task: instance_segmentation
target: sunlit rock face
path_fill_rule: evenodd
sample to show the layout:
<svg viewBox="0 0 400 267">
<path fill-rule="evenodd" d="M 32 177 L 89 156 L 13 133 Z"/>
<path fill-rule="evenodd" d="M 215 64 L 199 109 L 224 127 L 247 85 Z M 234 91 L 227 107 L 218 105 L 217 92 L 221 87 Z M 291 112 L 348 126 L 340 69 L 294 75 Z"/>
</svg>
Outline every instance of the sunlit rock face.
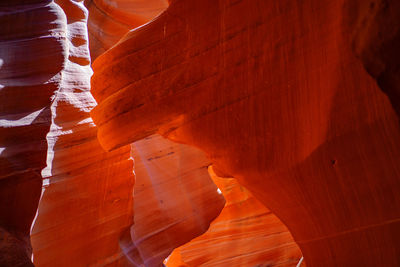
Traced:
<svg viewBox="0 0 400 267">
<path fill-rule="evenodd" d="M 209 169 L 212 179 L 221 191 L 226 200 L 226 204 L 220 215 L 213 222 L 207 232 L 175 250 L 169 257 L 166 262 L 167 267 L 186 266 L 296 266 L 301 257 L 301 253 L 287 229 L 277 217 L 256 199 L 252 196 L 250 192 L 242 186 L 233 178 L 227 178 L 217 177 L 211 167 Z"/>
<path fill-rule="evenodd" d="M 88 27 L 90 44 L 90 52 L 92 61 L 107 50 L 120 40 L 120 38 L 130 30 L 146 23 L 165 10 L 168 5 L 168 0 L 85 0 L 85 4 L 89 11 Z"/>
<path fill-rule="evenodd" d="M 66 55 L 65 37 L 65 17 L 61 9 L 54 3 L 47 1 L 17 1 L 13 0 L 0 2 L 0 152 L 0 266 L 33 266 L 30 260 L 32 250 L 29 236 L 31 224 L 34 218 L 41 192 L 42 181 L 41 170 L 45 167 L 47 150 L 46 137 L 50 127 L 50 98 L 58 87 L 61 80 L 59 73 L 62 69 Z"/>
<path fill-rule="evenodd" d="M 96 104 L 89 91 L 91 71 L 88 44 L 87 24 L 88 12 L 81 1 L 58 0 L 33 3 L 14 3 L 15 6 L 8 5 L 2 17 L 4 24 L 10 26 L 4 29 L 2 64 L 2 112 L 1 116 L 2 163 L 0 248 L 1 252 L 0 262 L 2 266 L 32 266 L 29 233 L 40 195 L 41 199 L 31 234 L 34 255 L 33 259 L 35 266 L 133 266 L 132 251 L 138 251 L 140 260 L 147 266 L 159 266 L 172 250 L 206 231 L 211 221 L 218 215 L 224 204 L 224 200 L 207 173 L 208 159 L 194 149 L 156 138 L 135 144 L 149 163 L 141 165 L 139 155 L 137 161 L 137 171 L 140 175 L 139 183 L 147 186 L 137 189 L 137 214 L 133 227 L 133 186 L 134 182 L 133 163 L 130 157 L 131 147 L 127 146 L 108 153 L 101 148 L 96 137 L 96 129 L 88 113 Z M 155 155 L 162 150 L 167 150 L 167 161 Z M 153 162 L 149 159 L 154 153 L 155 157 Z M 14 27 L 10 21 L 17 22 Z"/>
<path fill-rule="evenodd" d="M 88 113 L 96 104 L 89 91 L 91 72 L 86 23 L 88 14 L 82 2 L 65 0 L 60 0 L 55 2 L 62 18 L 62 45 L 64 49 L 62 67 L 57 74 L 60 78 L 51 100 L 51 125 L 47 135 L 47 167 L 43 170 L 44 186 L 36 220 L 32 232 L 32 241 L 35 266 L 118 266 L 124 256 L 118 245 L 121 233 L 131 225 L 133 216 L 133 163 L 130 159 L 130 146 L 123 147 L 111 153 L 106 153 L 100 146 L 96 137 L 96 129 Z M 49 51 L 40 50 L 44 55 Z"/>
<path fill-rule="evenodd" d="M 264 1 L 260 0 L 214 1 L 177 0 L 172 2 L 166 12 L 150 23 L 126 35 L 118 44 L 98 58 L 93 66 L 92 93 L 99 104 L 91 113 L 94 121 L 99 128 L 97 137 L 104 148 L 111 150 L 158 132 L 172 140 L 202 148 L 213 163 L 217 173 L 233 176 L 277 216 L 287 226 L 303 253 L 307 266 L 398 266 L 400 262 L 400 222 L 400 161 L 400 132 L 397 115 L 393 106 L 397 97 L 388 93 L 384 85 L 367 72 L 369 62 L 361 51 L 375 51 L 366 41 L 366 50 L 357 50 L 357 24 L 351 14 L 365 15 L 364 1 L 356 1 L 352 6 L 345 1 Z M 387 9 L 388 18 L 394 18 L 398 8 L 394 1 L 379 1 L 385 3 L 382 15 Z M 383 61 L 388 62 L 389 80 L 396 81 L 395 71 L 398 65 L 389 57 L 383 56 Z M 373 25 L 386 25 L 385 16 L 379 15 L 377 20 L 371 19 Z M 396 42 L 398 35 L 387 42 Z"/>
<path fill-rule="evenodd" d="M 294 266 L 304 254 L 307 266 L 400 266 L 400 167 L 399 88 L 400 2 L 396 0 L 306 0 L 302 1 L 228 0 L 4 0 L 0 7 L 0 266 L 160 266 L 164 261 L 167 266 Z M 92 96 L 90 92 L 91 59 L 95 59 Z M 212 164 L 212 182 L 206 170 Z"/>
<path fill-rule="evenodd" d="M 188 242 L 192 239 L 204 233 L 223 208 L 225 201 L 222 195 L 218 193 L 217 188 L 209 176 L 207 169 L 209 162 L 202 151 L 189 146 L 175 143 L 156 135 L 154 135 L 132 144 L 132 156 L 135 161 L 135 168 L 136 180 L 134 194 L 134 223 L 130 230 L 130 242 L 125 246 L 129 260 L 135 266 L 161 266 L 163 262 L 171 253 L 174 249 Z"/>
</svg>

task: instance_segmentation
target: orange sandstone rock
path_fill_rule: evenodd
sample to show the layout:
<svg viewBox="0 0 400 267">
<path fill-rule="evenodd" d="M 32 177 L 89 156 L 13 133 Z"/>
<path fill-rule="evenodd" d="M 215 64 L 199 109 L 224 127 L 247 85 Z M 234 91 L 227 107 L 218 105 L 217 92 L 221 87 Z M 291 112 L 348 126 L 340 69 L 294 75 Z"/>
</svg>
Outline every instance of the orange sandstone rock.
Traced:
<svg viewBox="0 0 400 267">
<path fill-rule="evenodd" d="M 250 192 L 242 186 L 238 184 L 234 178 L 223 178 L 216 176 L 210 166 L 209 171 L 213 180 L 221 191 L 226 200 L 226 204 L 220 215 L 213 222 L 207 232 L 175 250 L 169 257 L 166 263 L 167 267 L 182 266 L 295 266 L 299 261 L 301 257 L 300 250 L 293 240 L 287 229 L 277 217 L 262 204 L 252 196 Z"/>
<path fill-rule="evenodd" d="M 132 144 L 132 155 L 135 160 L 135 169 L 136 179 L 134 197 L 134 222 L 130 232 L 132 243 L 130 252 L 128 256 L 133 266 L 160 266 L 173 250 L 205 232 L 211 223 L 219 214 L 225 203 L 224 197 L 217 192 L 217 187 L 210 178 L 207 169 L 209 162 L 203 153 L 197 149 L 184 145 L 174 143 L 159 136 L 154 135 Z"/>
<path fill-rule="evenodd" d="M 35 215 L 41 192 L 42 180 L 40 173 L 46 164 L 46 136 L 50 127 L 50 97 L 57 88 L 61 79 L 59 73 L 63 67 L 64 59 L 66 50 L 64 25 L 65 17 L 60 7 L 52 2 L 46 1 L 33 1 L 13 0 L 0 3 L 0 155 L 0 266 L 33 266 L 30 260 L 32 251 L 29 235 L 32 221 Z"/>
<path fill-rule="evenodd" d="M 241 193 L 239 184 L 228 193 L 233 181 L 215 179 L 227 197 L 228 204 L 208 232 L 176 250 L 168 261 L 168 265 L 179 264 L 190 266 L 211 265 L 294 264 L 300 255 L 283 223 L 288 227 L 310 266 L 400 266 L 399 132 L 399 2 L 395 0 L 316 1 L 208 0 L 143 1 L 109 0 L 89 0 L 85 2 L 90 11 L 88 37 L 87 26 L 88 13 L 81 1 L 12 0 L 0 4 L 0 199 L 0 266 L 32 266 L 30 259 L 32 251 L 29 235 L 41 192 L 42 198 L 32 234 L 34 261 L 38 266 L 105 266 L 135 265 L 157 266 L 177 247 L 205 232 L 225 203 L 204 168 L 213 162 L 216 173 L 235 177 L 255 195 Z M 98 142 L 95 127 L 89 113 L 96 104 L 89 93 L 90 61 L 88 46 L 89 35 L 92 59 L 111 48 L 94 63 L 93 94 L 100 104 L 91 114 L 99 127 Z M 132 152 L 136 160 L 135 218 L 132 209 L 132 190 L 134 179 L 129 144 L 133 142 Z M 198 147 L 205 151 L 209 159 L 195 149 L 160 139 L 153 133 L 159 133 L 172 140 Z M 149 21 L 168 6 L 167 1 L 171 6 L 152 22 L 129 33 L 115 46 L 121 36 L 131 29 Z M 108 154 L 101 149 L 99 142 L 108 150 L 114 150 Z M 273 216 L 263 205 L 267 206 L 280 220 Z"/>
<path fill-rule="evenodd" d="M 48 149 L 47 154 L 47 167 L 43 170 L 44 186 L 36 220 L 32 233 L 32 240 L 35 266 L 120 266 L 123 255 L 119 247 L 121 233 L 131 225 L 133 214 L 133 190 L 134 176 L 132 172 L 133 163 L 130 159 L 130 147 L 126 146 L 107 154 L 100 146 L 96 138 L 96 129 L 88 113 L 96 104 L 89 91 L 91 71 L 86 24 L 87 20 L 87 12 L 82 2 L 70 0 L 57 0 L 58 8 L 64 15 L 62 22 L 62 44 L 65 49 L 63 67 L 56 75 L 60 78 L 51 103 L 51 126 L 47 136 Z"/>
<path fill-rule="evenodd" d="M 85 4 L 89 11 L 89 17 L 88 24 L 90 52 L 92 60 L 96 58 L 111 47 L 118 42 L 120 38 L 130 30 L 146 23 L 162 12 L 168 5 L 167 0 L 85 0 Z"/>
<path fill-rule="evenodd" d="M 187 147 L 180 165 L 176 166 L 172 181 L 164 180 L 169 178 L 165 173 L 153 168 L 157 175 L 151 177 L 156 184 L 147 186 L 149 190 L 163 190 L 154 199 L 166 198 L 162 208 L 153 205 L 147 191 L 137 190 L 137 210 L 136 223 L 132 228 L 133 241 L 128 231 L 133 221 L 133 169 L 129 145 L 109 153 L 103 151 L 96 138 L 96 129 L 88 113 L 96 104 L 89 92 L 89 79 L 91 75 L 87 28 L 86 28 L 88 12 L 81 1 L 59 0 L 54 2 L 15 3 L 15 7 L 8 7 L 2 18 L 9 27 L 4 30 L 3 51 L 11 53 L 2 55 L 2 94 L 7 100 L 2 99 L 1 135 L 3 148 L 1 152 L 2 159 L 1 210 L 1 264 L 8 266 L 32 265 L 29 258 L 31 253 L 29 237 L 30 225 L 35 214 L 41 191 L 42 196 L 32 233 L 34 263 L 38 266 L 118 266 L 129 263 L 124 261 L 125 256 L 130 259 L 132 241 L 142 261 L 148 266 L 158 265 L 170 254 L 172 250 L 204 232 L 223 207 L 224 201 L 207 174 L 204 156 Z M 144 141 L 134 146 L 145 146 L 144 156 L 157 152 L 166 141 L 159 141 L 149 145 Z M 172 174 L 171 165 L 181 155 L 178 150 L 168 161 L 155 159 L 152 164 L 159 163 Z M 148 173 L 138 164 L 139 182 L 146 181 Z M 40 174 L 47 158 L 47 166 L 42 172 L 44 188 Z M 32 53 L 31 58 L 24 53 L 23 48 Z M 147 216 L 149 211 L 155 211 L 157 216 Z M 141 15 L 146 16 L 154 11 L 146 11 Z M 11 22 L 12 18 L 17 22 L 13 28 Z M 172 145 L 180 149 L 184 146 Z"/>
<path fill-rule="evenodd" d="M 400 262 L 400 196 L 400 131 L 398 117 L 392 105 L 397 98 L 385 93 L 365 69 L 366 64 L 354 48 L 354 33 L 357 29 L 351 19 L 352 12 L 366 1 L 356 1 L 355 6 L 347 5 L 345 1 L 314 0 L 296 1 L 231 0 L 215 1 L 176 0 L 154 21 L 129 33 L 115 46 L 97 59 L 93 66 L 92 93 L 99 104 L 91 113 L 94 121 L 99 128 L 98 138 L 104 148 L 111 150 L 158 132 L 172 140 L 193 145 L 204 150 L 219 172 L 233 176 L 278 217 L 288 228 L 302 251 L 308 266 L 398 266 Z M 388 10 L 398 10 L 393 1 L 384 1 Z M 386 17 L 380 16 L 378 22 Z"/>
</svg>

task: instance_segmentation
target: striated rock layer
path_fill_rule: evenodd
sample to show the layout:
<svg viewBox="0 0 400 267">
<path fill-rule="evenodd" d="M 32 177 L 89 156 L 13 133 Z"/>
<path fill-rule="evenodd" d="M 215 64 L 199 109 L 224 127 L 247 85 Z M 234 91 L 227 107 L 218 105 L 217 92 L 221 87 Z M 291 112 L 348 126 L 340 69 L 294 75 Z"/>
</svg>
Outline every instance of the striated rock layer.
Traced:
<svg viewBox="0 0 400 267">
<path fill-rule="evenodd" d="M 194 150 L 156 138 L 135 144 L 146 158 L 167 149 L 168 156 L 162 159 L 155 155 L 152 163 L 140 164 L 140 156 L 137 162 L 137 172 L 140 176 L 139 183 L 147 186 L 136 189 L 137 215 L 133 227 L 133 165 L 130 156 L 130 146 L 123 147 L 110 153 L 105 152 L 100 146 L 96 137 L 96 129 L 88 113 L 96 104 L 89 92 L 91 75 L 87 27 L 88 13 L 82 1 L 58 0 L 33 3 L 17 3 L 12 7 L 3 8 L 2 19 L 9 28 L 4 28 L 1 81 L 2 88 L 0 132 L 2 148 L 1 153 L 2 166 L 0 238 L 1 264 L 7 266 L 30 265 L 31 248 L 29 238 L 30 226 L 35 214 L 40 194 L 42 195 L 36 219 L 32 231 L 32 240 L 35 266 L 115 266 L 145 263 L 147 267 L 159 265 L 174 249 L 206 231 L 211 221 L 218 215 L 225 201 L 209 177 L 206 168 L 208 162 L 203 155 Z M 42 172 L 44 183 L 42 188 L 41 170 L 45 167 L 47 157 L 47 166 Z M 31 55 L 26 56 L 26 49 Z M 171 166 L 178 163 L 173 170 Z"/>
<path fill-rule="evenodd" d="M 364 54 L 356 51 L 374 51 L 367 41 L 366 50 L 356 50 L 358 23 L 369 10 L 365 1 L 356 1 L 351 6 L 344 1 L 315 0 L 295 1 L 232 0 L 214 1 L 176 0 L 154 21 L 128 34 L 115 46 L 97 59 L 93 66 L 92 93 L 99 104 L 91 113 L 94 121 L 99 128 L 98 138 L 104 148 L 111 150 L 158 132 L 172 140 L 193 145 L 204 150 L 213 163 L 217 174 L 233 176 L 276 215 L 288 228 L 302 251 L 308 266 L 398 266 L 400 262 L 400 196 L 400 131 L 398 117 L 392 104 L 399 100 L 379 81 L 379 86 L 366 70 L 370 52 Z M 398 10 L 395 1 L 369 0 L 371 8 L 384 2 L 384 10 L 394 10 L 386 16 L 371 17 L 372 25 L 386 25 L 385 19 L 394 18 Z M 388 81 L 394 81 L 397 65 L 384 53 L 376 57 L 388 63 L 387 68 L 379 69 L 378 75 L 389 71 Z M 375 35 L 386 41 L 381 49 L 397 42 L 397 29 L 393 39 L 384 30 Z"/>
<path fill-rule="evenodd" d="M 57 74 L 59 80 L 51 102 L 51 126 L 47 136 L 48 149 L 47 154 L 47 167 L 43 170 L 44 186 L 36 221 L 32 231 L 32 240 L 35 266 L 120 266 L 123 254 L 119 248 L 119 240 L 122 232 L 132 224 L 133 202 L 132 196 L 134 177 L 132 171 L 133 165 L 130 159 L 130 147 L 126 146 L 110 153 L 104 152 L 96 138 L 96 129 L 88 113 L 96 104 L 89 91 L 91 73 L 87 29 L 87 11 L 81 1 L 67 0 L 58 0 L 58 19 L 61 25 L 59 40 L 63 48 L 62 68 Z M 40 51 L 42 53 L 46 53 L 45 49 Z"/>
<path fill-rule="evenodd" d="M 234 178 L 222 178 L 217 176 L 210 166 L 209 171 L 212 178 L 215 183 L 222 192 L 226 200 L 226 204 L 220 215 L 213 222 L 207 232 L 175 250 L 169 257 L 166 263 L 167 267 L 186 266 L 296 266 L 302 256 L 300 250 L 293 240 L 287 229 L 278 218 L 274 215 L 262 204 L 252 196 L 250 192 L 242 186 L 238 184 Z"/>
<path fill-rule="evenodd" d="M 121 39 L 120 38 L 130 30 L 146 23 L 165 10 L 168 5 L 168 0 L 85 0 L 85 4 L 89 11 L 88 27 L 90 44 L 90 52 L 92 60 L 93 60 L 106 51 Z"/>
<path fill-rule="evenodd" d="M 50 1 L 34 1 L 12 0 L 0 3 L 0 154 L 0 266 L 33 266 L 30 260 L 32 251 L 29 235 L 32 221 L 35 215 L 41 192 L 42 180 L 40 172 L 45 167 L 47 150 L 46 137 L 50 127 L 50 97 L 58 87 L 61 79 L 60 72 L 63 66 L 66 51 L 65 44 L 63 13 L 59 6 Z"/>
<path fill-rule="evenodd" d="M 173 250 L 205 232 L 208 228 L 212 220 L 216 218 L 223 208 L 225 201 L 222 195 L 217 192 L 217 187 L 210 178 L 207 169 L 209 162 L 202 151 L 185 145 L 174 143 L 159 136 L 154 135 L 132 144 L 132 156 L 135 160 L 135 169 L 136 179 L 134 197 L 134 223 L 129 231 L 131 239 L 128 256 L 133 266 L 160 266 Z"/>
</svg>

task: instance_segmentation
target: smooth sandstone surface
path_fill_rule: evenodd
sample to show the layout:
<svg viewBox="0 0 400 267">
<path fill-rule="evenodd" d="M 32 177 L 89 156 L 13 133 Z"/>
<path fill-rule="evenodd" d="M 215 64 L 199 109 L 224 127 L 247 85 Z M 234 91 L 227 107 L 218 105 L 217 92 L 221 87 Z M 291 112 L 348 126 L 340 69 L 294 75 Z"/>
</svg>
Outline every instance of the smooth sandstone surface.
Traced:
<svg viewBox="0 0 400 267">
<path fill-rule="evenodd" d="M 226 178 L 218 177 L 210 166 L 209 171 L 212 178 L 226 199 L 226 205 L 218 217 L 214 220 L 206 233 L 192 240 L 188 243 L 176 249 L 168 258 L 165 265 L 169 267 L 184 266 L 296 266 L 302 256 L 300 250 L 285 226 L 279 220 L 275 215 L 256 199 L 252 196 L 250 192 L 242 186 L 233 178 Z"/>
<path fill-rule="evenodd" d="M 120 38 L 132 29 L 140 26 L 148 22 L 158 15 L 168 7 L 168 0 L 85 0 L 85 5 L 89 12 L 88 27 L 90 52 L 92 60 L 93 60 L 106 51 L 120 40 Z"/>
<path fill-rule="evenodd" d="M 135 161 L 135 171 L 136 179 L 134 191 L 134 223 L 129 231 L 132 243 L 129 253 L 126 253 L 133 266 L 160 266 L 173 250 L 207 231 L 211 223 L 220 213 L 225 203 L 224 197 L 218 193 L 217 187 L 211 179 L 207 170 L 209 163 L 203 152 L 189 146 L 172 142 L 157 135 L 154 135 L 132 144 L 132 156 Z"/>
<path fill-rule="evenodd" d="M 5 0 L 0 6 L 0 266 L 32 266 L 31 255 L 36 266 L 161 266 L 163 261 L 168 266 L 295 266 L 303 254 L 308 266 L 400 266 L 400 179 L 399 144 L 400 76 L 400 2 L 396 0 L 333 0 L 275 1 L 253 0 L 146 0 Z M 93 65 L 94 75 L 90 86 L 91 60 L 97 59 Z M 206 170 L 211 163 L 213 182 Z M 225 198 L 218 193 L 217 184 Z"/>
<path fill-rule="evenodd" d="M 124 257 L 118 245 L 121 233 L 131 225 L 133 217 L 133 192 L 134 176 L 132 171 L 133 162 L 130 158 L 130 146 L 123 147 L 108 154 L 100 146 L 96 138 L 96 129 L 88 113 L 96 104 L 89 91 L 91 73 L 87 29 L 86 25 L 88 13 L 82 2 L 69 0 L 59 0 L 54 3 L 60 11 L 62 22 L 62 44 L 65 49 L 62 67 L 57 74 L 60 78 L 51 100 L 51 125 L 47 135 L 47 167 L 41 172 L 44 179 L 41 201 L 31 235 L 34 257 L 33 262 L 37 266 L 121 266 Z"/>
<path fill-rule="evenodd" d="M 48 1 L 38 1 L 37 5 L 26 2 L 5 8 L 3 21 L 8 24 L 12 18 L 17 22 L 15 27 L 7 28 L 4 35 L 2 62 L 6 61 L 2 69 L 2 92 L 6 99 L 2 98 L 2 136 L 4 147 L 1 152 L 5 163 L 2 200 L 1 257 L 1 264 L 5 266 L 33 265 L 30 261 L 31 250 L 29 238 L 30 225 L 35 214 L 39 198 L 42 193 L 40 204 L 31 233 L 35 266 L 131 266 L 129 255 L 132 248 L 126 249 L 126 235 L 133 221 L 133 192 L 134 174 L 129 145 L 107 154 L 100 146 L 96 138 L 96 129 L 88 113 L 96 104 L 89 92 L 89 79 L 91 75 L 87 28 L 88 12 L 81 1 Z M 168 191 L 155 197 L 166 199 L 161 210 L 150 201 L 148 194 L 138 190 L 137 198 L 139 202 L 135 225 L 132 229 L 135 245 L 141 254 L 140 259 L 148 266 L 158 266 L 176 247 L 205 232 L 211 221 L 219 214 L 225 200 L 217 192 L 215 184 L 211 181 L 205 168 L 205 157 L 189 148 L 183 156 L 179 150 L 166 162 L 156 156 L 152 164 L 157 164 L 151 178 L 160 185 L 154 184 L 155 189 Z M 144 141 L 134 146 L 145 146 L 143 155 L 150 156 L 169 144 L 161 141 L 149 144 Z M 176 154 L 186 158 L 175 169 L 175 175 L 168 164 L 176 164 Z M 37 38 L 21 38 L 34 31 L 36 27 L 43 27 L 43 34 L 39 28 Z M 140 182 L 144 182 L 148 174 L 139 164 Z M 27 57 L 23 52 L 27 47 L 32 50 L 32 57 Z M 172 177 L 165 175 L 165 168 L 174 177 L 174 181 L 163 181 Z M 30 180 L 25 177 L 25 172 L 36 174 Z M 12 87 L 13 83 L 21 83 L 25 87 Z M 183 181 L 181 175 L 183 170 L 187 181 Z M 149 211 L 158 212 L 149 218 Z M 32 20 L 42 18 L 37 25 Z M 33 60 L 45 64 L 37 66 Z M 23 40 L 15 39 L 11 32 Z M 49 42 L 39 42 L 47 37 Z M 47 167 L 41 172 L 47 161 Z M 153 190 L 151 183 L 148 189 Z M 133 241 L 129 236 L 128 243 Z"/>
<path fill-rule="evenodd" d="M 65 30 L 64 25 L 65 17 L 60 7 L 52 2 L 46 1 L 13 1 L 0 2 L 0 155 L 0 266 L 33 266 L 30 260 L 32 252 L 29 235 L 32 222 L 34 218 L 41 193 L 42 183 L 41 171 L 46 165 L 46 156 L 47 152 L 46 135 L 49 131 L 51 119 L 50 108 L 50 98 L 59 85 L 61 78 L 59 73 L 63 67 L 65 52 Z"/>
<path fill-rule="evenodd" d="M 229 1 L 181 1 L 177 0 L 160 16 L 150 23 L 127 34 L 118 44 L 98 58 L 93 65 L 92 93 L 99 104 L 91 113 L 94 121 L 99 128 L 98 137 L 103 148 L 111 150 L 158 132 L 172 140 L 195 146 L 204 150 L 214 165 L 217 173 L 233 176 L 277 216 L 286 225 L 301 249 L 308 266 L 396 266 L 400 264 L 400 200 L 398 192 L 400 186 L 399 171 L 400 131 L 396 111 L 396 97 L 388 93 L 387 88 L 367 72 L 369 66 L 355 47 L 359 30 L 357 22 L 371 21 L 372 25 L 381 23 L 382 15 L 370 18 L 370 10 L 384 6 L 388 18 L 394 18 L 398 9 L 395 1 L 355 1 L 352 6 L 342 1 L 253 1 L 247 0 Z M 394 37 L 389 37 L 382 32 L 377 35 L 387 44 L 396 44 L 398 35 L 396 20 L 393 19 Z M 379 71 L 398 70 L 390 57 L 380 57 L 389 67 Z M 387 77 L 397 77 L 395 71 Z M 375 48 L 367 45 L 365 51 Z"/>
</svg>

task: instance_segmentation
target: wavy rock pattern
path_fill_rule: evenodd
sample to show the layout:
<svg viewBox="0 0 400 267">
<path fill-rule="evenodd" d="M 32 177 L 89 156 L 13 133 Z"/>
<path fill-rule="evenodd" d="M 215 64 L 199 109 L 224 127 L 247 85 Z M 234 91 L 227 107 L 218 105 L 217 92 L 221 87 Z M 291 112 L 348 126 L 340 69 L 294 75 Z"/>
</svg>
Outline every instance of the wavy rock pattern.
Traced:
<svg viewBox="0 0 400 267">
<path fill-rule="evenodd" d="M 165 10 L 168 5 L 168 0 L 85 0 L 85 4 L 89 11 L 89 16 L 88 25 L 90 50 L 92 61 L 101 54 L 106 51 L 120 40 L 120 38 L 130 30 L 146 23 Z"/>
<path fill-rule="evenodd" d="M 129 254 L 130 261 L 135 266 L 160 266 L 173 250 L 205 232 L 211 223 L 219 214 L 224 206 L 225 200 L 217 191 L 217 187 L 210 178 L 207 169 L 209 162 L 203 153 L 197 149 L 184 145 L 174 143 L 159 136 L 155 135 L 132 144 L 132 155 L 135 160 L 135 168 L 136 180 L 134 198 L 134 222 L 130 232 L 132 243 Z"/>
<path fill-rule="evenodd" d="M 212 178 L 215 183 L 222 192 L 226 200 L 226 204 L 220 215 L 213 222 L 207 232 L 175 250 L 169 257 L 166 263 L 167 267 L 181 266 L 296 266 L 301 257 L 301 253 L 287 229 L 267 208 L 252 196 L 250 192 L 242 186 L 233 178 L 222 178 L 217 176 L 210 166 L 209 171 Z"/>
<path fill-rule="evenodd" d="M 47 151 L 46 136 L 50 127 L 50 97 L 57 88 L 61 79 L 59 73 L 63 66 L 65 54 L 65 44 L 64 17 L 61 9 L 51 1 L 17 1 L 13 0 L 0 3 L 0 70 L 0 266 L 32 266 L 30 259 L 32 250 L 29 236 L 31 224 L 34 218 L 41 193 L 42 179 L 40 173 L 46 164 L 46 155 Z"/>
<path fill-rule="evenodd" d="M 35 214 L 41 191 L 42 195 L 37 217 L 32 232 L 32 241 L 34 249 L 34 263 L 38 266 L 118 266 L 129 263 L 124 261 L 125 252 L 129 259 L 132 248 L 125 246 L 126 234 L 133 221 L 133 202 L 132 193 L 134 178 L 129 146 L 107 153 L 102 150 L 96 138 L 96 129 L 88 113 L 96 104 L 89 92 L 91 74 L 86 23 L 88 13 L 81 1 L 61 0 L 55 2 L 42 1 L 36 5 L 22 4 L 7 9 L 2 18 L 9 26 L 11 19 L 18 22 L 15 27 L 7 28 L 4 34 L 5 39 L 2 45 L 9 54 L 2 55 L 2 93 L 8 100 L 2 102 L 4 114 L 1 123 L 4 148 L 1 152 L 4 159 L 4 183 L 1 188 L 3 200 L 1 234 L 2 263 L 7 266 L 32 265 L 29 258 L 31 253 L 29 237 L 30 225 Z M 193 159 L 193 163 L 182 160 L 182 164 L 174 170 L 173 181 L 163 181 L 170 176 L 163 176 L 157 166 L 167 167 L 176 161 L 176 154 L 165 163 L 155 158 L 156 167 L 146 166 L 159 174 L 151 176 L 156 190 L 167 189 L 164 193 L 156 196 L 166 198 L 162 210 L 153 204 L 147 193 L 137 190 L 137 199 L 141 200 L 137 206 L 136 224 L 132 228 L 135 249 L 140 253 L 140 259 L 149 267 L 161 263 L 176 247 L 205 232 L 213 218 L 217 216 L 224 203 L 204 168 L 205 158 L 188 149 L 186 155 Z M 167 141 L 158 141 L 151 145 L 144 141 L 134 146 L 146 146 L 145 156 L 157 151 Z M 139 165 L 137 172 L 142 175 L 140 181 L 144 183 L 149 174 Z M 47 153 L 47 167 L 43 170 L 44 186 L 42 190 L 40 172 L 45 165 Z M 22 49 L 32 49 L 32 57 L 26 57 Z M 149 210 L 156 212 L 159 216 L 147 217 Z M 186 182 L 182 181 L 181 170 L 186 170 Z M 175 217 L 170 214 L 174 208 L 180 211 Z M 166 185 L 182 189 L 175 191 L 164 187 Z M 15 90 L 21 91 L 21 97 L 17 100 Z M 203 168 L 198 170 L 193 167 L 197 162 Z M 23 34 L 37 34 L 31 39 Z M 43 66 L 34 65 L 33 61 L 42 62 Z M 12 188 L 16 188 L 16 196 L 12 196 Z M 35 24 L 37 17 L 45 19 Z M 34 140 L 27 133 L 34 133 Z M 17 203 L 10 208 L 10 201 Z M 128 244 L 132 241 L 129 235 Z M 177 232 L 185 233 L 180 236 Z"/>
<path fill-rule="evenodd" d="M 150 0 L 88 0 L 84 3 L 90 10 L 90 18 L 82 0 L 14 0 L 0 3 L 0 188 L 0 266 L 31 266 L 32 242 L 35 264 L 39 266 L 159 266 L 175 247 L 181 246 L 167 261 L 168 266 L 230 265 L 263 265 L 286 266 L 295 264 L 300 256 L 298 248 L 280 220 L 287 226 L 302 251 L 309 266 L 400 266 L 400 201 L 398 191 L 400 187 L 399 66 L 400 6 L 397 0 L 316 1 L 210 0 Z M 228 203 L 207 232 L 210 223 L 222 209 L 224 201 L 209 178 L 205 168 L 212 162 L 219 176 L 234 176 L 251 191 L 252 195 L 231 179 L 213 178 L 227 198 Z M 96 104 L 89 92 L 91 71 L 88 43 L 90 37 L 92 60 L 104 52 L 94 63 L 93 94 L 100 104 L 92 113 L 98 132 L 89 114 Z M 130 152 L 136 159 L 135 218 L 132 211 L 134 177 Z M 158 133 L 175 141 L 192 145 L 206 151 L 208 158 L 194 148 L 162 139 L 153 133 Z M 169 8 L 155 20 L 129 33 L 118 42 L 128 30 L 149 21 L 170 4 Z M 41 201 L 33 229 L 31 228 L 41 193 Z"/>
<path fill-rule="evenodd" d="M 232 175 L 276 215 L 288 228 L 301 249 L 308 266 L 398 266 L 400 262 L 400 200 L 398 192 L 400 185 L 400 130 L 396 113 L 387 96 L 365 70 L 363 64 L 355 55 L 350 42 L 354 28 L 350 16 L 354 7 L 345 5 L 345 1 L 275 1 L 233 0 L 213 1 L 177 0 L 157 19 L 125 36 L 118 44 L 98 58 L 93 66 L 92 93 L 99 104 L 91 113 L 94 121 L 99 128 L 98 138 L 104 148 L 111 150 L 158 132 L 172 140 L 202 148 L 215 165 L 217 173 Z M 388 2 L 389 9 L 397 7 Z"/>
<path fill-rule="evenodd" d="M 91 73 L 86 23 L 88 14 L 82 2 L 70 0 L 58 0 L 58 4 L 62 20 L 62 45 L 64 52 L 63 68 L 57 74 L 60 78 L 51 103 L 51 126 L 47 136 L 48 149 L 47 154 L 47 166 L 43 171 L 44 187 L 36 221 L 32 233 L 32 242 L 34 249 L 34 263 L 38 266 L 106 266 L 119 266 L 123 254 L 119 248 L 119 239 L 122 231 L 132 224 L 133 189 L 134 177 L 132 171 L 133 165 L 130 159 L 130 147 L 126 146 L 111 153 L 104 152 L 96 139 L 96 129 L 88 113 L 96 104 L 89 91 Z"/>
</svg>

